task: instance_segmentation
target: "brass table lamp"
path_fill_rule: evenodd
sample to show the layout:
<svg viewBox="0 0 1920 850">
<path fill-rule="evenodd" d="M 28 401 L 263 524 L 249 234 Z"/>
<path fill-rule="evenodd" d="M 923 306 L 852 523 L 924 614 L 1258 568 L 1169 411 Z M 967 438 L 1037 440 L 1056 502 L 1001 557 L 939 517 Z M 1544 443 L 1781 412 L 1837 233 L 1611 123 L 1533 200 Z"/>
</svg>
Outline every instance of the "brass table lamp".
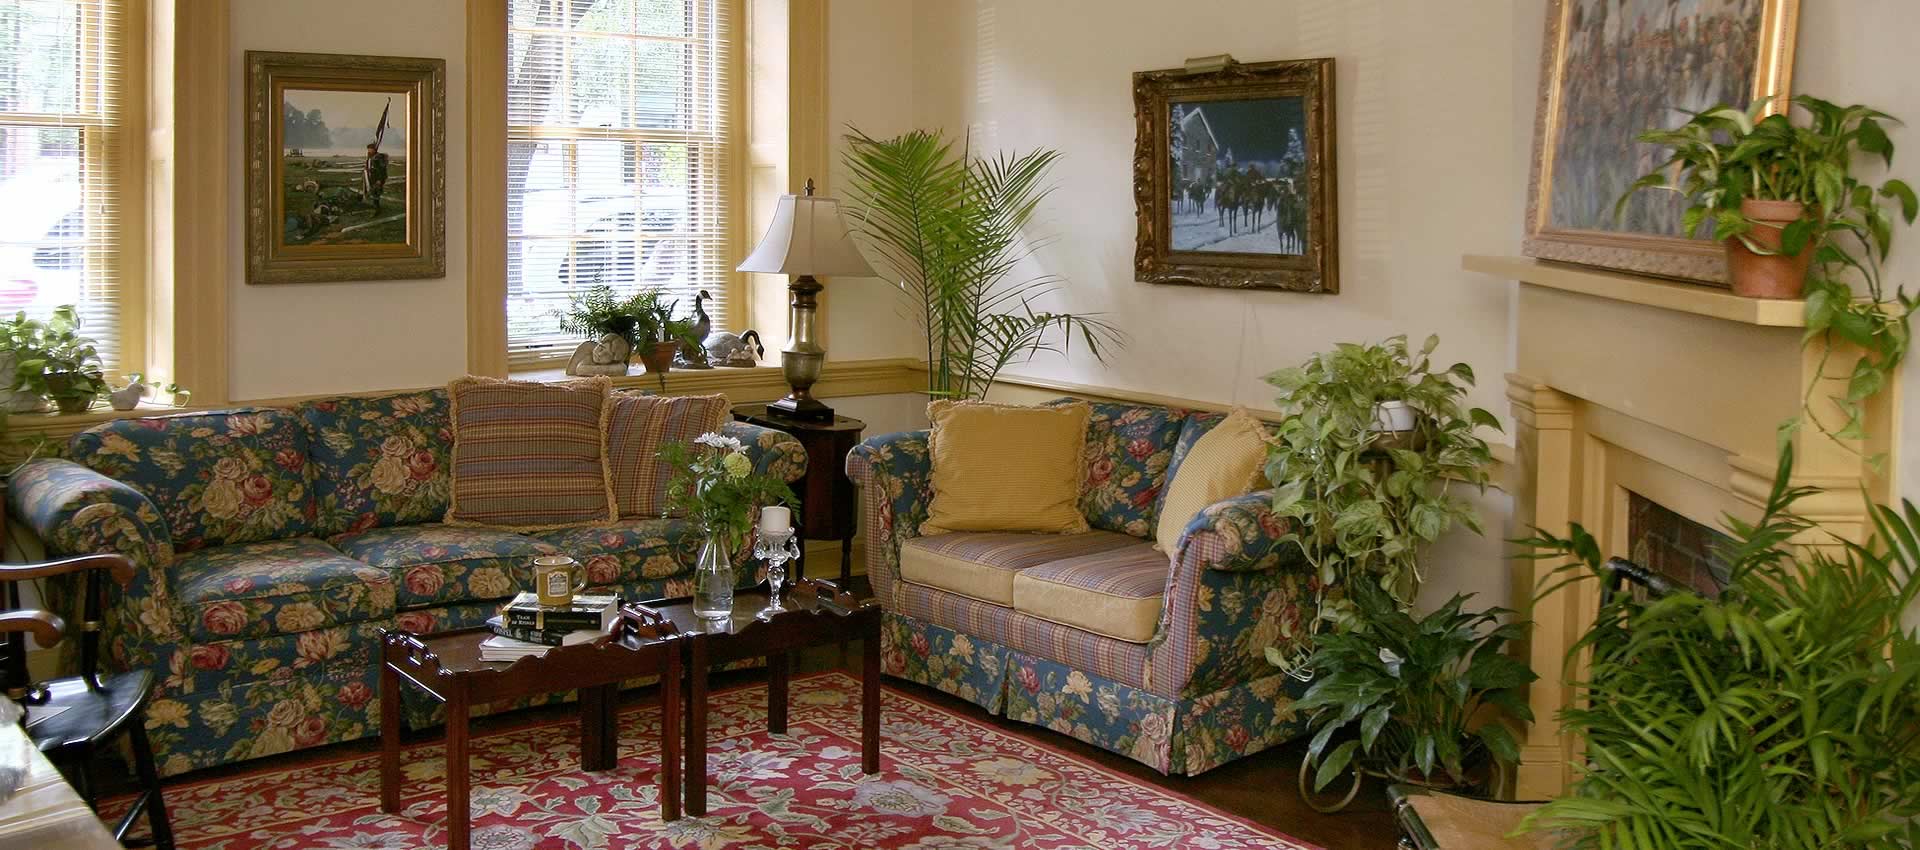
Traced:
<svg viewBox="0 0 1920 850">
<path fill-rule="evenodd" d="M 832 421 L 833 410 L 812 396 L 811 387 L 819 379 L 826 353 L 816 340 L 817 293 L 823 288 L 814 276 L 874 276 L 873 271 L 846 233 L 835 199 L 815 196 L 813 180 L 807 180 L 804 195 L 782 195 L 767 232 L 755 249 L 736 269 L 743 272 L 790 275 L 790 335 L 782 354 L 782 370 L 791 392 L 768 406 L 776 414 L 809 421 Z"/>
</svg>

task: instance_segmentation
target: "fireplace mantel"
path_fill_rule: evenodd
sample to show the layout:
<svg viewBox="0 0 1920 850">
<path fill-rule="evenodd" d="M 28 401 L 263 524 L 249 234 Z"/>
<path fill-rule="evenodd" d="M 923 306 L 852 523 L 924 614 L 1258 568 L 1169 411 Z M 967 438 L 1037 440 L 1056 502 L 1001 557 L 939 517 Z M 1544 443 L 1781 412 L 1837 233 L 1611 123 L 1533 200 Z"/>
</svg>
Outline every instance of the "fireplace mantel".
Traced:
<svg viewBox="0 0 1920 850">
<path fill-rule="evenodd" d="M 1515 370 L 1507 376 L 1516 445 L 1512 481 L 1517 527 L 1537 526 L 1563 535 L 1574 522 L 1586 528 L 1609 554 L 1625 554 L 1629 494 L 1638 494 L 1695 522 L 1717 526 L 1727 516 L 1757 519 L 1774 475 L 1779 424 L 1801 414 L 1801 396 L 1825 364 L 1826 385 L 1814 389 L 1815 400 L 1844 393 L 1844 378 L 1860 355 L 1857 350 L 1802 344 L 1804 302 L 1742 298 L 1720 289 L 1516 257 L 1467 255 L 1462 268 L 1486 274 L 1491 285 L 1515 281 Z M 1516 783 L 1521 798 L 1557 796 L 1572 778 L 1574 740 L 1560 733 L 1554 714 L 1572 701 L 1581 665 L 1567 663 L 1567 650 L 1596 615 L 1598 591 L 1586 582 L 1534 600 L 1539 581 L 1555 564 L 1515 559 L 1513 599 L 1533 601 L 1527 613 L 1535 624 L 1526 652 L 1540 679 L 1529 694 L 1537 722 L 1528 730 Z M 1860 493 L 1885 502 L 1891 485 L 1864 457 L 1886 453 L 1886 470 L 1899 468 L 1891 443 L 1898 377 L 1868 407 L 1867 442 L 1844 446 L 1805 426 L 1796 435 L 1793 483 L 1825 490 L 1796 508 L 1819 526 L 1803 543 L 1862 538 L 1870 525 Z M 1830 408 L 1819 410 L 1825 423 L 1838 418 Z"/>
</svg>

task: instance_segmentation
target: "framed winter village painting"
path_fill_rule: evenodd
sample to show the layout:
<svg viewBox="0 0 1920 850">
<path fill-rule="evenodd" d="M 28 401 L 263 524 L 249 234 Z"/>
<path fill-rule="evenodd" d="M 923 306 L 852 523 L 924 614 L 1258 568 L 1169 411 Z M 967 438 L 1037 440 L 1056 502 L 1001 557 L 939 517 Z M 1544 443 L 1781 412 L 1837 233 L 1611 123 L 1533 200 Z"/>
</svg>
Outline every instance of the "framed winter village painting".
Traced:
<svg viewBox="0 0 1920 850">
<path fill-rule="evenodd" d="M 445 61 L 437 59 L 248 51 L 246 55 L 246 185 L 248 282 L 255 284 L 432 278 L 445 276 Z"/>
<path fill-rule="evenodd" d="M 1150 283 L 1330 293 L 1338 292 L 1333 106 L 1334 61 L 1325 58 L 1248 64 L 1226 61 L 1223 67 L 1196 72 L 1183 69 L 1137 72 L 1133 79 L 1136 120 L 1134 183 L 1137 223 L 1135 278 Z"/>
</svg>

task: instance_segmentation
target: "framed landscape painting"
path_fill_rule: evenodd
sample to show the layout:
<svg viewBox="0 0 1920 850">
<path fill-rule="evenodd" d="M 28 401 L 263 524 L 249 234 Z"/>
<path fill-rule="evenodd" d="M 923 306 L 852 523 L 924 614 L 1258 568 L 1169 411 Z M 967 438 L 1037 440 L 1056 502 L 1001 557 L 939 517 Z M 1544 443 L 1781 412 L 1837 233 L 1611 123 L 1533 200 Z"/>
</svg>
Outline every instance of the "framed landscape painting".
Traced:
<svg viewBox="0 0 1920 850">
<path fill-rule="evenodd" d="M 1686 203 L 1676 192 L 1637 192 L 1616 216 L 1615 204 L 1633 181 L 1667 157 L 1663 148 L 1634 141 L 1645 129 L 1678 127 L 1693 114 L 1720 104 L 1744 108 L 1759 98 L 1772 98 L 1775 112 L 1787 107 L 1799 0 L 1553 0 L 1548 10 L 1524 246 L 1527 256 L 1717 284 L 1725 282 L 1724 248 L 1702 234 L 1683 233 L 1680 222 Z"/>
<path fill-rule="evenodd" d="M 246 189 L 248 282 L 256 284 L 430 278 L 445 276 L 444 184 L 445 62 L 434 59 L 247 51 L 246 58 L 248 116 Z"/>
<path fill-rule="evenodd" d="M 1137 280 L 1149 283 L 1334 293 L 1338 291 L 1333 114 L 1333 59 L 1315 59 L 1251 64 L 1227 63 L 1222 69 L 1197 72 L 1175 69 L 1135 73 L 1136 146 L 1134 172 L 1137 227 L 1135 267 Z"/>
</svg>

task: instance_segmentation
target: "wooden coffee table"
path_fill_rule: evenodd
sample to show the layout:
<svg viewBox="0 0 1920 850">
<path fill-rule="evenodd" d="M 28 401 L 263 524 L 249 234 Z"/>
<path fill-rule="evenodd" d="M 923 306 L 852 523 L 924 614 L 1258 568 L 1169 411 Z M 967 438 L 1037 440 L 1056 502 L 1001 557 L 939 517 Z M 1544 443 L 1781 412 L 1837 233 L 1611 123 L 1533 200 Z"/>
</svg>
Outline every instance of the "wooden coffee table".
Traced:
<svg viewBox="0 0 1920 850">
<path fill-rule="evenodd" d="M 697 817 L 706 814 L 707 758 L 706 738 L 708 674 L 714 666 L 743 659 L 766 657 L 768 666 L 768 729 L 774 733 L 786 733 L 791 653 L 808 647 L 843 644 L 851 639 L 862 641 L 862 768 L 868 775 L 879 772 L 880 662 L 881 607 L 871 599 L 860 600 L 824 579 L 801 579 L 787 596 L 787 611 L 764 621 L 755 618 L 769 601 L 765 589 L 737 591 L 731 619 L 706 622 L 695 615 L 688 599 L 649 603 L 683 632 L 680 642 L 687 645 L 687 715 L 684 776 L 686 813 Z"/>
<path fill-rule="evenodd" d="M 578 690 L 581 725 L 581 768 L 586 771 L 611 770 L 618 760 L 617 717 L 619 682 L 651 674 L 659 677 L 662 712 L 659 793 L 663 821 L 679 818 L 680 683 L 685 642 L 671 620 L 647 606 L 627 605 L 613 631 L 594 642 L 555 648 L 543 656 L 508 663 L 480 661 L 479 644 L 493 634 L 484 627 L 421 636 L 402 631 L 383 632 L 381 678 L 381 809 L 392 814 L 400 809 L 400 688 L 403 679 L 447 705 L 446 741 L 447 833 L 451 850 L 468 850 L 470 838 L 469 708 L 475 704 L 567 690 Z"/>
</svg>

